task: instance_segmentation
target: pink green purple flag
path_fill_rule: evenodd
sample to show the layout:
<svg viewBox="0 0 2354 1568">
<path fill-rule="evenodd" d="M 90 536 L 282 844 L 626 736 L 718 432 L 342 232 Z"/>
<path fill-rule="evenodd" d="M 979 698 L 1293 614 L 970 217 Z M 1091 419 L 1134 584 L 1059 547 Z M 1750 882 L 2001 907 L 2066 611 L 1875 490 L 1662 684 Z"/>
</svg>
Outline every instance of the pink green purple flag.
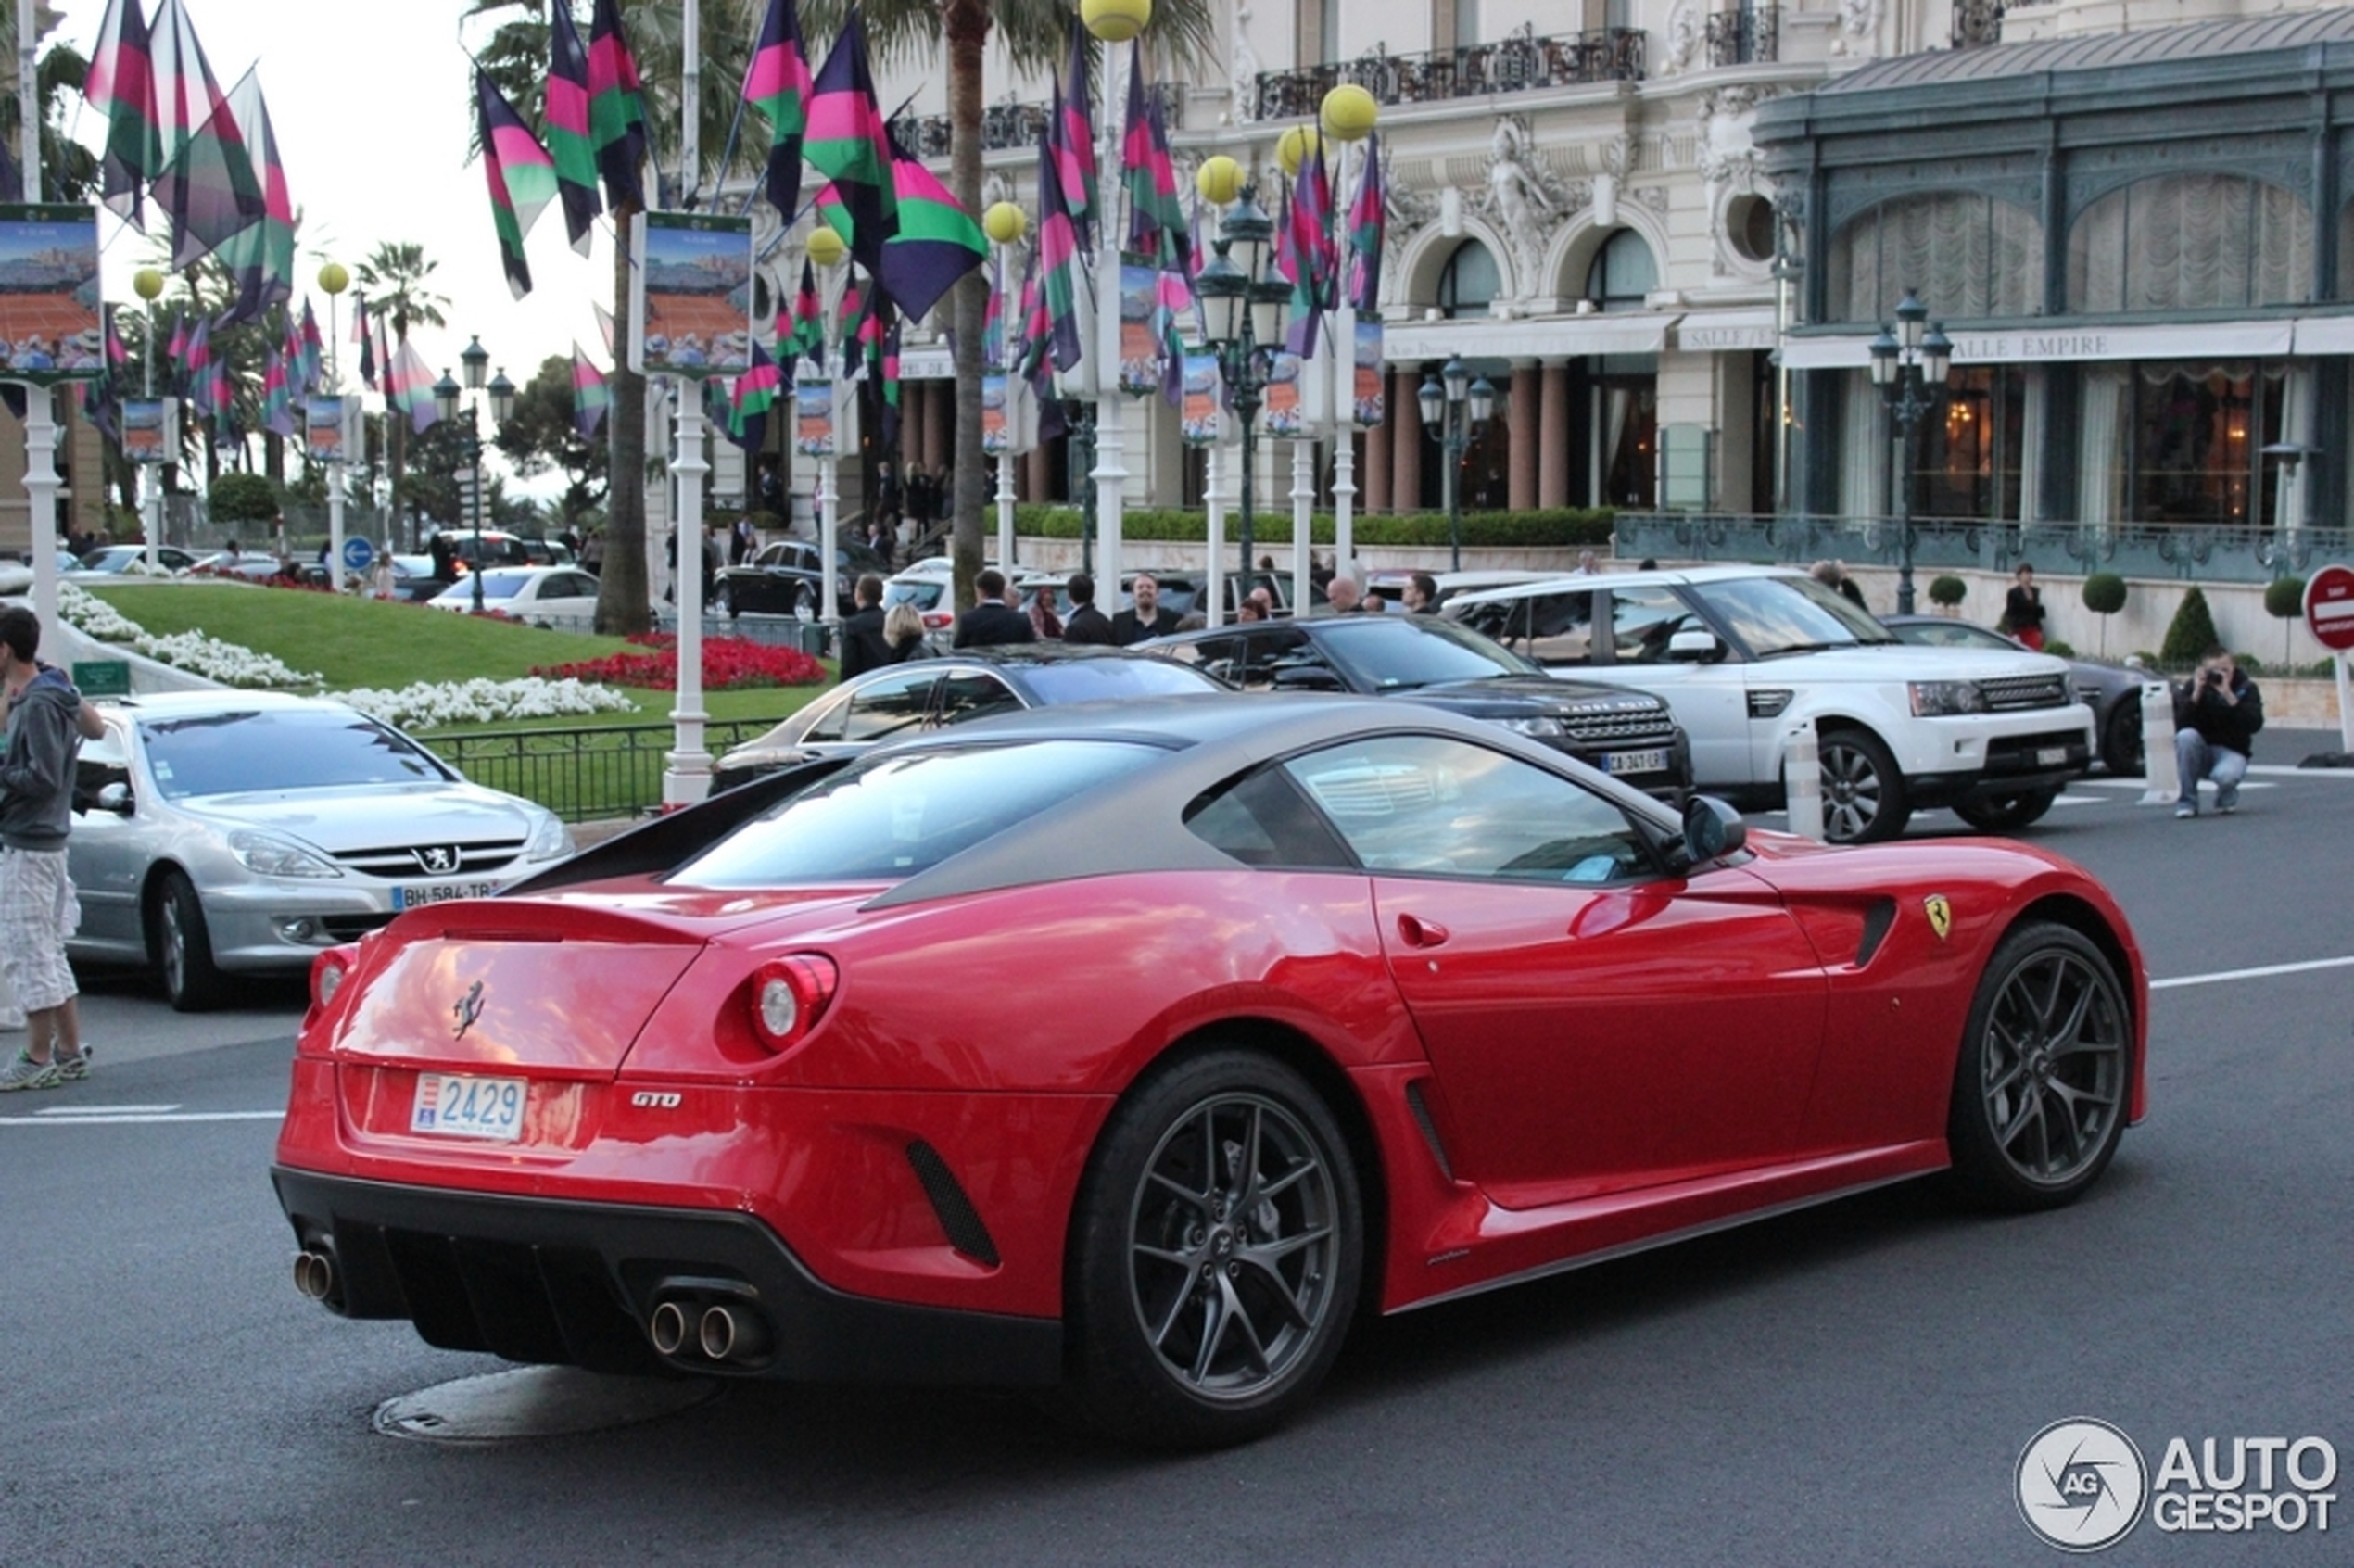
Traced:
<svg viewBox="0 0 2354 1568">
<path fill-rule="evenodd" d="M 610 408 L 611 397 L 605 375 L 586 355 L 576 341 L 573 352 L 574 425 L 576 433 L 584 441 L 593 437 Z"/>
<path fill-rule="evenodd" d="M 549 150 L 556 171 L 569 241 L 579 255 L 590 254 L 593 221 L 602 209 L 597 186 L 598 173 L 590 115 L 588 56 L 565 2 L 553 5 L 551 13 L 551 59 L 543 103 L 543 123 Z"/>
<path fill-rule="evenodd" d="M 263 211 L 254 222 L 221 243 L 217 257 L 238 282 L 237 297 L 219 324 L 225 326 L 255 319 L 292 297 L 294 280 L 296 219 L 271 120 L 256 73 L 250 70 L 230 95 L 230 107 L 263 192 Z"/>
<path fill-rule="evenodd" d="M 643 207 L 642 167 L 646 158 L 647 133 L 642 86 L 635 60 L 627 42 L 617 0 L 595 0 L 588 57 L 588 121 L 596 165 L 603 180 L 608 207 Z"/>
<path fill-rule="evenodd" d="M 896 231 L 883 245 L 880 277 L 905 318 L 919 321 L 957 281 L 982 263 L 988 247 L 981 228 L 951 193 L 886 130 L 891 150 L 896 209 Z"/>
<path fill-rule="evenodd" d="M 764 188 L 769 200 L 789 224 L 798 214 L 803 148 L 814 83 L 806 61 L 795 0 L 770 0 L 753 57 L 744 82 L 742 99 L 764 115 L 772 129 Z"/>
<path fill-rule="evenodd" d="M 870 273 L 880 277 L 883 245 L 897 229 L 896 189 L 886 128 L 877 102 L 862 17 L 854 6 L 815 80 L 807 112 L 804 157 L 830 179 L 851 222 L 846 236 L 854 255 Z"/>
<path fill-rule="evenodd" d="M 1386 226 L 1386 196 L 1378 133 L 1368 136 L 1360 184 L 1350 209 L 1348 247 L 1348 297 L 1353 309 L 1362 316 L 1378 311 L 1382 256 Z"/>
<path fill-rule="evenodd" d="M 504 272 L 514 298 L 520 300 L 531 291 L 532 282 L 524 246 L 525 237 L 541 212 L 558 195 L 559 181 L 553 159 L 486 72 L 476 69 L 478 123 L 486 176 Z"/>
<path fill-rule="evenodd" d="M 139 211 L 147 184 L 160 171 L 164 161 L 156 99 L 149 34 L 141 0 L 109 0 L 83 85 L 84 102 L 108 118 L 108 131 L 102 160 L 103 205 L 145 231 Z"/>
</svg>

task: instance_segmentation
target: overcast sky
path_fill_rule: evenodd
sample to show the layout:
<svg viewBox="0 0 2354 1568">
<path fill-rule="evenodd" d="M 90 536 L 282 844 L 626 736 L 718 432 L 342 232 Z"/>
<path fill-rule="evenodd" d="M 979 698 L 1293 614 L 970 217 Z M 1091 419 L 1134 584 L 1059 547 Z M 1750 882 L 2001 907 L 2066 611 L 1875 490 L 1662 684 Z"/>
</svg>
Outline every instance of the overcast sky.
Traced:
<svg viewBox="0 0 2354 1568">
<path fill-rule="evenodd" d="M 527 380 L 545 355 L 569 353 L 575 338 L 601 363 L 607 362 L 590 301 L 611 302 L 610 230 L 601 227 L 596 256 L 584 260 L 566 245 L 560 209 L 552 203 L 526 241 L 536 288 L 520 303 L 513 298 L 500 265 L 483 170 L 467 157 L 473 103 L 465 44 L 480 44 L 489 30 L 481 22 L 461 39 L 462 0 L 184 0 L 221 90 L 227 93 L 248 67 L 258 67 L 294 203 L 299 213 L 297 293 L 310 292 L 324 328 L 329 302 L 314 283 L 320 265 L 330 258 L 353 267 L 381 242 L 416 242 L 438 266 L 431 281 L 450 302 L 448 329 L 411 334 L 435 371 L 458 369 L 457 354 L 475 333 L 516 382 Z M 155 244 L 102 210 L 100 227 L 108 298 L 135 303 L 131 274 L 154 260 Z M 66 19 L 57 34 L 87 54 L 95 49 L 105 0 L 52 0 Z M 73 131 L 94 146 L 103 140 L 104 122 L 85 110 Z M 338 354 L 350 355 L 350 292 L 342 300 Z M 345 359 L 346 380 L 356 376 L 356 360 Z"/>
</svg>

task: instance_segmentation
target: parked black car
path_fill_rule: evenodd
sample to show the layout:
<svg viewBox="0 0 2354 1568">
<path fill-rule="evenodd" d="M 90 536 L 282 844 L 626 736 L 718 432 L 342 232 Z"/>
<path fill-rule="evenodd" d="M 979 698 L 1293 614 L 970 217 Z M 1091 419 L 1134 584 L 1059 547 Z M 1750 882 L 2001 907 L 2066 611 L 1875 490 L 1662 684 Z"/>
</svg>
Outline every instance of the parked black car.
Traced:
<svg viewBox="0 0 2354 1568">
<path fill-rule="evenodd" d="M 1220 691 L 1225 688 L 1214 678 L 1184 664 L 1127 649 L 1048 642 L 988 646 L 960 651 L 951 657 L 916 661 L 869 671 L 814 702 L 768 732 L 720 757 L 713 778 L 715 792 L 811 757 L 856 753 L 878 743 L 1000 714 L 1060 703 Z"/>
<path fill-rule="evenodd" d="M 788 538 L 770 541 L 741 564 L 722 567 L 715 583 L 711 612 L 734 617 L 744 613 L 814 614 L 819 611 L 822 578 L 820 546 L 808 540 Z M 891 570 L 868 547 L 845 540 L 837 546 L 835 583 L 838 614 L 852 613 L 851 588 L 857 575 L 869 572 L 888 577 Z"/>
<path fill-rule="evenodd" d="M 1467 627 L 1424 616 L 1352 613 L 1233 626 L 1156 639 L 1139 648 L 1189 662 L 1246 690 L 1330 690 L 1398 697 L 1496 723 L 1550 744 L 1596 768 L 1662 798 L 1677 798 L 1690 787 L 1689 745 L 1664 701 L 1648 692 L 1557 677 Z"/>
<path fill-rule="evenodd" d="M 2095 710 L 2099 756 L 2111 775 L 2138 776 L 2144 772 L 2145 759 L 2141 692 L 2144 685 L 2158 677 L 2130 665 L 2069 656 L 2069 686 L 2076 699 Z M 1880 619 L 1901 640 L 1917 645 L 2018 649 L 2024 646 L 1993 629 L 1947 615 L 1887 615 Z"/>
</svg>

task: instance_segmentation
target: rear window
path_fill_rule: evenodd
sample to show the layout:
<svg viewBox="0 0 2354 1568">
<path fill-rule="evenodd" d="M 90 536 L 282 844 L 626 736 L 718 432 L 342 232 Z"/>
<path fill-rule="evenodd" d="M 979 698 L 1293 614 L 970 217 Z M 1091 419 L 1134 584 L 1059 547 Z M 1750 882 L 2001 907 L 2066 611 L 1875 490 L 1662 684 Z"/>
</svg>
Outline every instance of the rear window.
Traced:
<svg viewBox="0 0 2354 1568">
<path fill-rule="evenodd" d="M 672 874 L 672 882 L 702 888 L 763 888 L 844 881 L 896 880 L 920 874 L 976 844 L 1108 780 L 1147 765 L 1158 749 L 1132 742 L 1051 740 L 1035 743 L 878 757 L 818 782 L 743 825 Z"/>
<path fill-rule="evenodd" d="M 1215 679 L 1188 667 L 1143 658 L 1094 658 L 1037 664 L 1024 668 L 1023 678 L 1040 706 L 1094 700 L 1139 696 L 1196 694 L 1224 689 Z"/>
</svg>

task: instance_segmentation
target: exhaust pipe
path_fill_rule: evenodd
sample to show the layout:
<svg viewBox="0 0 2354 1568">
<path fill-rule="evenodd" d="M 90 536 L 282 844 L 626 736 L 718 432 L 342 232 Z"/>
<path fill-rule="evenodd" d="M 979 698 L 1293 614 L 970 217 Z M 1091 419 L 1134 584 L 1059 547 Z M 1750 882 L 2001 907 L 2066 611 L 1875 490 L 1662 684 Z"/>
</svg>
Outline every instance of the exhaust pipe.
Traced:
<svg viewBox="0 0 2354 1568">
<path fill-rule="evenodd" d="M 665 1299 L 658 1304 L 649 1319 L 649 1334 L 654 1348 L 664 1357 L 676 1356 L 687 1343 L 689 1325 L 685 1309 L 675 1300 Z"/>
<path fill-rule="evenodd" d="M 294 1283 L 299 1293 L 307 1298 L 323 1303 L 328 1300 L 335 1287 L 333 1258 L 319 1251 L 305 1250 L 298 1254 L 294 1264 Z"/>
<path fill-rule="evenodd" d="M 699 1334 L 700 1346 L 705 1356 L 715 1360 L 749 1360 L 758 1358 L 766 1348 L 767 1338 L 765 1326 L 757 1315 L 740 1307 L 721 1304 L 709 1307 L 702 1317 Z"/>
</svg>

